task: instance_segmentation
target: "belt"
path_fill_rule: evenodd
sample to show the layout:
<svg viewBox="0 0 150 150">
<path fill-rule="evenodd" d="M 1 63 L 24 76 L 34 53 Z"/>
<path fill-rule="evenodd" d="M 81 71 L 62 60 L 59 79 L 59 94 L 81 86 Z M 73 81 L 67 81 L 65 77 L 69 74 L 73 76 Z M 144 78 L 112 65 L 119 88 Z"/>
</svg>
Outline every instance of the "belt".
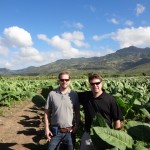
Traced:
<svg viewBox="0 0 150 150">
<path fill-rule="evenodd" d="M 69 127 L 65 128 L 59 128 L 59 131 L 63 133 L 66 133 L 71 131 L 72 129 L 72 127 Z"/>
</svg>

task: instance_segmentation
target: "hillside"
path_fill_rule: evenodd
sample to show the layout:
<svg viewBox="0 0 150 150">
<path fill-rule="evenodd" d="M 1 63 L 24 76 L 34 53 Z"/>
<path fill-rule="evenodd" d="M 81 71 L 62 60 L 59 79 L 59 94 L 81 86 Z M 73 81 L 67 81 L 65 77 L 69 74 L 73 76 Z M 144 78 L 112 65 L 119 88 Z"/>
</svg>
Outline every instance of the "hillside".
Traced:
<svg viewBox="0 0 150 150">
<path fill-rule="evenodd" d="M 138 48 L 133 46 L 129 46 L 131 47 L 121 49 L 116 51 L 115 53 L 109 54 L 105 56 L 99 57 L 83 58 L 79 58 L 63 59 L 55 61 L 55 62 L 44 65 L 43 66 L 35 67 L 34 66 L 19 70 L 13 71 L 14 70 L 9 70 L 4 68 L 0 69 L 0 74 L 3 75 L 13 74 L 16 75 L 43 75 L 54 74 L 59 72 L 63 70 L 69 70 L 72 74 L 76 74 L 78 75 L 95 71 L 100 72 L 105 75 L 112 75 L 119 74 L 126 75 L 124 74 L 135 75 L 142 75 L 143 73 L 147 75 L 150 75 L 150 48 Z"/>
</svg>

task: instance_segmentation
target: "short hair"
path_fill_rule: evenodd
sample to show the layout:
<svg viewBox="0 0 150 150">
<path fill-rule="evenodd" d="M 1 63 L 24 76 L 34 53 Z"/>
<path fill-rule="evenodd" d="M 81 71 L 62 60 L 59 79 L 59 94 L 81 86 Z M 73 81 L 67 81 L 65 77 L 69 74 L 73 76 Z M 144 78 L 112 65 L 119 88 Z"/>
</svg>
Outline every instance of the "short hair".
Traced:
<svg viewBox="0 0 150 150">
<path fill-rule="evenodd" d="M 89 74 L 88 79 L 89 82 L 94 79 L 100 79 L 98 80 L 102 81 L 102 77 L 99 75 L 95 73 L 93 74 Z"/>
<path fill-rule="evenodd" d="M 59 80 L 61 76 L 64 75 L 68 75 L 70 80 L 70 76 L 69 72 L 65 71 L 63 71 L 59 73 L 58 78 Z"/>
</svg>

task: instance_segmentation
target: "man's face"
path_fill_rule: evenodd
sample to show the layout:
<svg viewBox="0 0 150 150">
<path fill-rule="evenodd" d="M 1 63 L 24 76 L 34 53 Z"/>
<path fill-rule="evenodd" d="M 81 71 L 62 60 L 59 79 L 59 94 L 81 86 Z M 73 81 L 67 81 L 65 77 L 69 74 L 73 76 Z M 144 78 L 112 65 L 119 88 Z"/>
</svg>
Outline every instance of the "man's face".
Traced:
<svg viewBox="0 0 150 150">
<path fill-rule="evenodd" d="M 102 89 L 102 81 L 101 83 L 100 79 L 94 79 L 90 80 L 90 86 L 93 93 L 97 93 L 101 91 Z"/>
<path fill-rule="evenodd" d="M 60 87 L 63 89 L 65 89 L 69 87 L 70 82 L 69 75 L 65 74 L 63 75 L 61 75 L 59 81 Z"/>
</svg>

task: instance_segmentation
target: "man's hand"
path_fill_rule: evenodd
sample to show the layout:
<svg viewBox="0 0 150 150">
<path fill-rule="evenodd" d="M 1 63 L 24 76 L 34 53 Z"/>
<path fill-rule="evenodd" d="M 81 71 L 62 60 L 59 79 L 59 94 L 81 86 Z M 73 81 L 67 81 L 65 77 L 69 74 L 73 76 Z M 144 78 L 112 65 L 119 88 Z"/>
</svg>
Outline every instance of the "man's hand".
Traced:
<svg viewBox="0 0 150 150">
<path fill-rule="evenodd" d="M 48 129 L 46 131 L 45 129 L 45 134 L 47 141 L 50 141 L 53 135 L 51 131 Z"/>
<path fill-rule="evenodd" d="M 118 120 L 114 122 L 114 129 L 119 130 L 122 128 L 123 122 L 119 120 Z"/>
</svg>

